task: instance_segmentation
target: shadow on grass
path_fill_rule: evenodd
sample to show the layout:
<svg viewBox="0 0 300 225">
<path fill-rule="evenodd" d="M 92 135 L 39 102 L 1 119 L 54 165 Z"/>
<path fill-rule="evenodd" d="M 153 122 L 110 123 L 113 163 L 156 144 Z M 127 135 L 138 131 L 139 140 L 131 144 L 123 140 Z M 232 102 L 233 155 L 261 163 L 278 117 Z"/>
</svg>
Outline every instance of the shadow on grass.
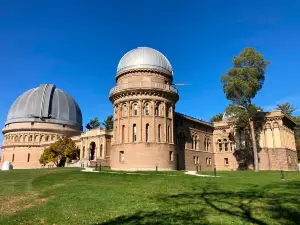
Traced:
<svg viewBox="0 0 300 225">
<path fill-rule="evenodd" d="M 126 224 L 130 225 L 143 224 L 155 224 L 159 225 L 168 224 L 208 224 L 208 222 L 205 218 L 205 214 L 204 209 L 200 210 L 192 210 L 188 212 L 184 211 L 177 211 L 176 213 L 172 212 L 160 212 L 156 211 L 150 212 L 146 212 L 140 211 L 132 215 L 128 216 L 121 216 L 107 222 L 93 224 L 96 225 L 113 225 Z M 194 216 L 196 213 L 197 217 Z"/>
<path fill-rule="evenodd" d="M 213 224 L 228 223 L 232 224 L 239 223 L 245 223 L 261 225 L 274 224 L 288 224 L 295 225 L 300 224 L 300 199 L 299 195 L 300 185 L 300 181 L 291 181 L 284 183 L 278 183 L 271 185 L 264 186 L 248 185 L 244 190 L 222 191 L 218 185 L 212 184 L 208 185 L 196 192 L 184 193 L 173 195 L 158 196 L 158 203 L 162 204 L 163 210 L 148 212 L 140 211 L 131 215 L 121 216 L 103 223 L 98 223 L 98 225 L 133 224 Z"/>
</svg>

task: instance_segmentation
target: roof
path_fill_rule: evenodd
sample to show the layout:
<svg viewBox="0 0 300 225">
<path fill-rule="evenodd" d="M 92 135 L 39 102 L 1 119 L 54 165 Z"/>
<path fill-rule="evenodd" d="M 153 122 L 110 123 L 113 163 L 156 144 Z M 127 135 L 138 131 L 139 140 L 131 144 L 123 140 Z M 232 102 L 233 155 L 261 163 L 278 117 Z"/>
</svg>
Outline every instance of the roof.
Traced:
<svg viewBox="0 0 300 225">
<path fill-rule="evenodd" d="M 71 125 L 75 126 L 82 127 L 82 114 L 80 109 L 78 105 L 74 99 L 69 95 L 65 92 L 57 88 L 52 84 L 41 84 L 39 87 L 31 89 L 27 91 L 18 97 L 12 105 L 8 113 L 6 124 L 16 123 L 21 122 L 48 122 L 60 124 Z"/>
<path fill-rule="evenodd" d="M 118 65 L 117 72 L 117 76 L 119 75 L 118 74 L 129 69 L 139 69 L 143 68 L 146 69 L 154 69 L 169 75 L 172 76 L 173 74 L 173 70 L 171 65 L 168 59 L 160 52 L 154 49 L 147 47 L 138 47 L 126 53 L 121 59 Z"/>
<path fill-rule="evenodd" d="M 207 122 L 200 119 L 194 118 L 190 116 L 185 115 L 177 112 L 174 112 L 176 113 L 174 114 L 179 116 L 193 121 L 199 123 L 212 127 L 214 127 L 212 124 Z"/>
</svg>

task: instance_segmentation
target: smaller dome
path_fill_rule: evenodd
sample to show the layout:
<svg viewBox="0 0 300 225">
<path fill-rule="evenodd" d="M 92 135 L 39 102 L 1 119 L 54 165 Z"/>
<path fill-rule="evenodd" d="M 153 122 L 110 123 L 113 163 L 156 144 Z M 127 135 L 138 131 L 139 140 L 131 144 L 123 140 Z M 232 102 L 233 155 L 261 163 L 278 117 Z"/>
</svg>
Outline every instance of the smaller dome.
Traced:
<svg viewBox="0 0 300 225">
<path fill-rule="evenodd" d="M 173 75 L 173 72 L 172 67 L 168 59 L 160 52 L 154 49 L 147 47 L 138 47 L 126 53 L 121 59 L 118 65 L 117 72 L 117 74 L 126 70 L 131 69 L 136 69 L 140 68 L 149 69 L 154 69 L 162 72 L 171 76 Z"/>
</svg>

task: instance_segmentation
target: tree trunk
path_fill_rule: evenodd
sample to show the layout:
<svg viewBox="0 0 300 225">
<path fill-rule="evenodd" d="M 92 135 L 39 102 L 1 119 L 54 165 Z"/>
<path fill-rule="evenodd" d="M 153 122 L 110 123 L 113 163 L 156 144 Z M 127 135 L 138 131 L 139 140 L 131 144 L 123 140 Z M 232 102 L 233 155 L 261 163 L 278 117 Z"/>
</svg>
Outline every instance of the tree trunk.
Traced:
<svg viewBox="0 0 300 225">
<path fill-rule="evenodd" d="M 254 170 L 257 171 L 259 170 L 258 163 L 258 156 L 257 147 L 255 133 L 254 128 L 254 124 L 253 120 L 250 119 L 249 121 L 251 133 L 252 139 L 253 152 L 254 158 Z"/>
</svg>

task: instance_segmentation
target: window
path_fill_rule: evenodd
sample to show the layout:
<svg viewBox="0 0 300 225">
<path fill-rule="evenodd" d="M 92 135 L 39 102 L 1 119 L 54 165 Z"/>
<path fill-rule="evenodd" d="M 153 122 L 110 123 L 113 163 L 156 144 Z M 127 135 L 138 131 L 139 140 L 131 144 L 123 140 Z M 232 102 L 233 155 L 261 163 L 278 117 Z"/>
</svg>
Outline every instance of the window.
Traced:
<svg viewBox="0 0 300 225">
<path fill-rule="evenodd" d="M 82 158 L 86 157 L 85 156 L 85 147 L 83 147 Z"/>
<path fill-rule="evenodd" d="M 167 142 L 170 142 L 170 126 L 168 126 L 167 131 Z"/>
<path fill-rule="evenodd" d="M 194 136 L 192 136 L 192 149 L 194 149 Z"/>
<path fill-rule="evenodd" d="M 197 164 L 197 157 L 195 156 L 193 157 L 194 163 L 195 164 Z"/>
<path fill-rule="evenodd" d="M 122 110 L 122 117 L 126 117 L 127 115 L 127 105 L 123 105 Z"/>
<path fill-rule="evenodd" d="M 30 160 L 30 153 L 28 153 L 27 162 L 31 161 Z"/>
<path fill-rule="evenodd" d="M 136 134 L 137 130 L 136 128 L 136 124 L 133 124 L 133 142 L 136 142 L 137 138 Z"/>
<path fill-rule="evenodd" d="M 13 153 L 12 158 L 12 162 L 14 162 L 14 157 L 15 155 Z"/>
<path fill-rule="evenodd" d="M 149 106 L 148 102 L 145 106 L 145 115 L 150 115 L 149 108 Z"/>
<path fill-rule="evenodd" d="M 124 162 L 124 151 L 120 151 L 120 160 L 119 158 L 120 162 Z"/>
<path fill-rule="evenodd" d="M 125 135 L 125 125 L 122 125 L 122 143 L 124 143 Z"/>
<path fill-rule="evenodd" d="M 48 141 L 49 140 L 49 136 L 46 136 L 45 141 Z"/>
<path fill-rule="evenodd" d="M 103 151 L 103 145 L 101 143 L 100 148 L 100 156 L 102 159 Z"/>
<path fill-rule="evenodd" d="M 206 165 L 211 165 L 211 158 L 206 158 Z"/>
<path fill-rule="evenodd" d="M 149 124 L 146 124 L 146 142 L 149 142 Z"/>
<path fill-rule="evenodd" d="M 197 164 L 200 164 L 200 159 L 201 158 L 197 157 Z"/>
<path fill-rule="evenodd" d="M 291 157 L 292 156 L 288 155 L 288 161 L 290 165 L 292 161 L 291 162 Z"/>
<path fill-rule="evenodd" d="M 161 126 L 159 123 L 158 128 L 158 142 L 161 142 Z"/>
<path fill-rule="evenodd" d="M 195 136 L 195 141 L 194 139 L 195 144 L 194 145 L 195 149 L 197 149 L 197 136 Z"/>
<path fill-rule="evenodd" d="M 138 115 L 138 108 L 137 104 L 134 104 L 133 107 L 133 114 L 134 116 Z"/>
<path fill-rule="evenodd" d="M 228 165 L 229 163 L 229 162 L 228 158 L 224 158 L 224 165 Z"/>
<path fill-rule="evenodd" d="M 171 150 L 169 153 L 169 160 L 172 161 L 173 161 L 173 152 Z"/>
<path fill-rule="evenodd" d="M 160 113 L 160 104 L 157 104 L 155 108 L 155 115 L 157 116 L 161 116 Z"/>
<path fill-rule="evenodd" d="M 29 138 L 30 143 L 33 139 L 33 136 L 31 134 L 29 137 Z"/>
<path fill-rule="evenodd" d="M 228 143 L 226 141 L 225 146 L 225 152 L 229 151 L 228 150 Z"/>
<path fill-rule="evenodd" d="M 169 117 L 169 107 L 166 107 L 166 117 Z"/>
<path fill-rule="evenodd" d="M 230 150 L 232 153 L 233 149 L 233 144 L 234 143 L 230 142 Z"/>
<path fill-rule="evenodd" d="M 219 138 L 218 142 L 218 146 L 219 152 L 222 152 L 222 142 Z"/>
</svg>

